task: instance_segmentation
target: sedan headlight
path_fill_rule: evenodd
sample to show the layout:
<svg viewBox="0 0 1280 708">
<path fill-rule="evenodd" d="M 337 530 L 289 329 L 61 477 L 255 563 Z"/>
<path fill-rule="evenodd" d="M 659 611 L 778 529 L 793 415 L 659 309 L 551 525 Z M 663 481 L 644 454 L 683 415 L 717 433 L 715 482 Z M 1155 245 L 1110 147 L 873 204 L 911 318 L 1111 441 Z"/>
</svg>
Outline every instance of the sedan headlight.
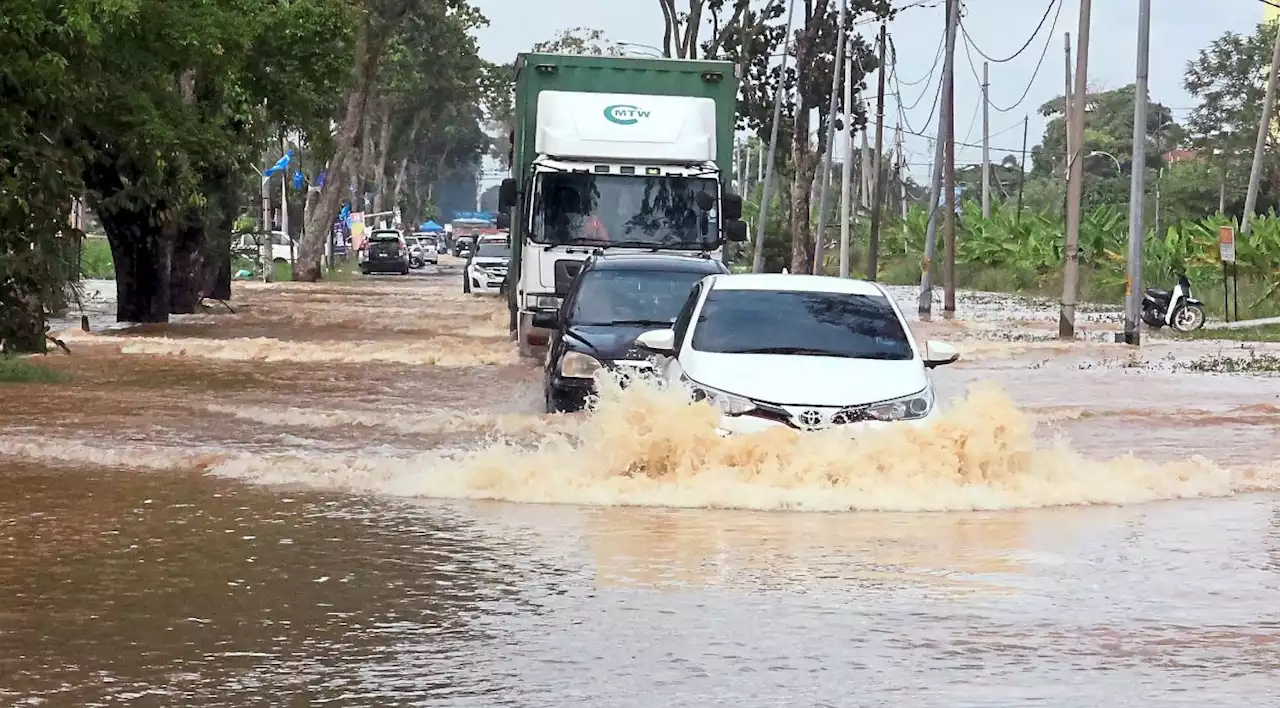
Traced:
<svg viewBox="0 0 1280 708">
<path fill-rule="evenodd" d="M 756 405 L 749 399 L 702 385 L 682 374 L 680 380 L 689 390 L 694 401 L 706 401 L 718 409 L 724 414 L 731 416 L 742 415 L 755 409 Z"/>
<path fill-rule="evenodd" d="M 872 419 L 886 422 L 922 419 L 930 413 L 935 403 L 931 386 L 910 396 L 874 404 L 866 410 L 866 415 Z"/>
<path fill-rule="evenodd" d="M 592 379 L 603 367 L 600 361 L 593 357 L 584 353 L 571 351 L 566 353 L 560 361 L 560 372 L 562 376 L 569 378 Z"/>
</svg>

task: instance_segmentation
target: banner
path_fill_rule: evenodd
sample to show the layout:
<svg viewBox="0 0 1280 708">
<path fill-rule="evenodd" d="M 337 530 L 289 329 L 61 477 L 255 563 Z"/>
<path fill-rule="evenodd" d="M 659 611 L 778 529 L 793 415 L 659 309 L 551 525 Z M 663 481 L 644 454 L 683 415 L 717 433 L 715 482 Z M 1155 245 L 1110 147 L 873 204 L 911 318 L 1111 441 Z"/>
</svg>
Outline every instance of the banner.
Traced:
<svg viewBox="0 0 1280 708">
<path fill-rule="evenodd" d="M 367 237 L 366 232 L 366 227 L 363 212 L 352 212 L 349 217 L 350 224 L 351 244 L 355 250 L 360 250 L 364 244 Z"/>
</svg>

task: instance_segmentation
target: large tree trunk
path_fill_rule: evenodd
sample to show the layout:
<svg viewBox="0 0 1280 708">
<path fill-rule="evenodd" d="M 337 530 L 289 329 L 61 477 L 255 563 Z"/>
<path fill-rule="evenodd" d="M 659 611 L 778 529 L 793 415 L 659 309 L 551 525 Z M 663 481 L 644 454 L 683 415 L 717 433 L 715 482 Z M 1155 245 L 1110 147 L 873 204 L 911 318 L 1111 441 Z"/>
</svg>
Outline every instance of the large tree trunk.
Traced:
<svg viewBox="0 0 1280 708">
<path fill-rule="evenodd" d="M 206 237 L 205 214 L 200 210 L 191 210 L 189 218 L 179 225 L 175 232 L 170 261 L 169 296 L 169 313 L 174 314 L 188 314 L 196 312 L 200 304 L 203 269 L 203 260 Z"/>
<path fill-rule="evenodd" d="M 27 353 L 44 353 L 48 350 L 45 335 L 46 324 L 44 317 L 44 307 L 38 294 L 23 291 L 17 279 L 6 282 L 0 281 L 0 354 Z"/>
<path fill-rule="evenodd" d="M 379 120 L 379 128 L 377 137 L 376 152 L 373 169 L 373 179 L 375 187 L 375 196 L 374 211 L 382 211 L 390 206 L 387 199 L 388 188 L 387 167 L 390 151 L 392 128 L 391 110 L 384 103 Z"/>
<path fill-rule="evenodd" d="M 795 173 L 791 188 L 791 198 L 790 221 L 792 241 L 790 273 L 810 273 L 814 249 L 811 231 L 811 204 L 812 188 L 816 171 L 816 161 L 808 139 L 810 121 L 806 111 L 801 110 L 797 116 L 792 144 L 792 154 Z"/>
<path fill-rule="evenodd" d="M 105 208 L 99 205 L 97 213 L 109 240 L 116 273 L 117 295 L 117 322 L 167 323 L 170 312 L 171 261 L 174 247 L 173 228 L 166 222 L 162 209 L 148 207 L 134 208 L 111 207 Z"/>
<path fill-rule="evenodd" d="M 335 139 L 335 151 L 328 170 L 328 175 L 306 224 L 306 228 L 299 246 L 294 271 L 294 280 L 316 282 L 321 276 L 321 262 L 326 241 L 338 214 L 347 185 L 345 173 L 353 167 L 358 157 L 358 138 L 368 105 L 370 95 L 376 81 L 380 58 L 385 39 L 377 36 L 368 19 L 361 24 L 356 39 L 352 89 L 348 92 L 343 120 Z"/>
</svg>

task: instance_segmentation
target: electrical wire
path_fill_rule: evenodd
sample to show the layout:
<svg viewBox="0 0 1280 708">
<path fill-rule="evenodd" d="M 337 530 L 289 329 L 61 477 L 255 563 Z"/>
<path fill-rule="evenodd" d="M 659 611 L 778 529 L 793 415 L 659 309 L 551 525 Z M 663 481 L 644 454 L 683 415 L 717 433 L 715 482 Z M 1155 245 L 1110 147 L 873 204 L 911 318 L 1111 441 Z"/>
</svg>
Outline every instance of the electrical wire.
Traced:
<svg viewBox="0 0 1280 708">
<path fill-rule="evenodd" d="M 1027 40 L 1015 53 L 1008 57 L 1003 59 L 996 59 L 985 53 L 981 48 L 976 45 L 968 34 L 962 18 L 959 24 L 961 32 L 965 37 L 967 42 L 984 58 L 993 63 L 1006 63 L 1020 56 L 1031 44 L 1039 34 L 1044 27 L 1045 22 L 1054 8 L 1054 5 L 1059 3 L 1059 0 L 1050 0 L 1045 12 L 1032 35 Z M 1051 30 L 1050 35 L 1054 34 Z"/>
<path fill-rule="evenodd" d="M 1044 47 L 1031 77 L 1018 100 L 1012 105 L 1005 107 L 999 106 L 992 102 L 990 107 L 1000 113 L 1008 113 L 1019 107 L 1026 99 L 1034 85 L 1046 57 L 1054 36 L 1064 3 L 1062 0 L 1056 0 L 1057 12 L 1054 17 L 1053 25 L 1046 39 Z M 965 47 L 967 60 L 972 73 L 980 85 L 982 82 L 978 75 L 972 56 L 969 51 L 970 45 L 966 35 Z"/>
</svg>

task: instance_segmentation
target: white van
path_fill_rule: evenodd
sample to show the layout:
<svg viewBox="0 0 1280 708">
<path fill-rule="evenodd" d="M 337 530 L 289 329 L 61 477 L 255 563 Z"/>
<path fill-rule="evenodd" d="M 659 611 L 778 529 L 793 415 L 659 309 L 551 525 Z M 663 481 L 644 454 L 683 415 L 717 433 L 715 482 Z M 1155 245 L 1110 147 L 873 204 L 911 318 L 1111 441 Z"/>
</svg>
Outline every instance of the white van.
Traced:
<svg viewBox="0 0 1280 708">
<path fill-rule="evenodd" d="M 291 263 L 293 258 L 296 254 L 297 244 L 293 241 L 283 231 L 272 231 L 271 236 L 271 259 L 277 263 Z M 257 234 L 242 234 L 239 244 L 240 249 L 251 249 L 256 252 L 259 248 Z"/>
</svg>

